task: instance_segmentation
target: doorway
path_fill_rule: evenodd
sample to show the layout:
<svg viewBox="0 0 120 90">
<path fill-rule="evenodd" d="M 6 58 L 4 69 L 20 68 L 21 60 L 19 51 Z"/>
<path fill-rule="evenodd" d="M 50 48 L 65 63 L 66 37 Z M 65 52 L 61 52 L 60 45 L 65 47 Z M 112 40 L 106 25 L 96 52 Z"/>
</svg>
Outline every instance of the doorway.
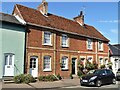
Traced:
<svg viewBox="0 0 120 90">
<path fill-rule="evenodd" d="M 5 54 L 4 61 L 5 59 L 4 63 L 5 61 L 4 66 L 4 75 L 2 76 L 14 76 L 14 54 Z"/>
<path fill-rule="evenodd" d="M 38 75 L 38 57 L 37 56 L 34 56 L 30 57 L 30 73 L 33 77 L 37 77 Z"/>
<path fill-rule="evenodd" d="M 76 58 L 72 58 L 72 74 L 74 75 L 78 72 L 75 70 L 77 70 L 76 66 L 77 68 L 76 62 Z"/>
</svg>

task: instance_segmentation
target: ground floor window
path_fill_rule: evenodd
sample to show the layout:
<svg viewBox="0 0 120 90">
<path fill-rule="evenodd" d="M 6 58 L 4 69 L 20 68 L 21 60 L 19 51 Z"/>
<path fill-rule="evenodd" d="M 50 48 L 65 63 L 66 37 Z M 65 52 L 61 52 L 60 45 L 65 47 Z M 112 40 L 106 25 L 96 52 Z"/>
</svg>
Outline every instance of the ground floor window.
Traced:
<svg viewBox="0 0 120 90">
<path fill-rule="evenodd" d="M 100 65 L 103 65 L 103 58 L 100 58 L 99 61 Z"/>
<path fill-rule="evenodd" d="M 68 57 L 64 56 L 62 58 L 62 65 L 61 67 L 64 71 L 64 69 L 68 69 Z"/>
<path fill-rule="evenodd" d="M 44 71 L 50 71 L 51 69 L 51 56 L 44 56 Z"/>
<path fill-rule="evenodd" d="M 92 62 L 92 57 L 88 57 L 87 59 L 91 64 Z"/>
</svg>

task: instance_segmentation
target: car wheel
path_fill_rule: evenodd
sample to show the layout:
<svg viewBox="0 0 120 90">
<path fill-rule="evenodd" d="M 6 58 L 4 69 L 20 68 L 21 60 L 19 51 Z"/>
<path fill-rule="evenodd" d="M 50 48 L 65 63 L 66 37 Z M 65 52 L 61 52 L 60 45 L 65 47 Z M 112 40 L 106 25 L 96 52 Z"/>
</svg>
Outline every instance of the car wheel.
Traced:
<svg viewBox="0 0 120 90">
<path fill-rule="evenodd" d="M 114 84 L 116 84 L 116 79 L 114 77 L 112 80 L 113 85 Z"/>
<path fill-rule="evenodd" d="M 99 87 L 100 87 L 102 83 L 100 82 L 102 81 L 98 80 L 96 82 L 96 86 Z"/>
</svg>

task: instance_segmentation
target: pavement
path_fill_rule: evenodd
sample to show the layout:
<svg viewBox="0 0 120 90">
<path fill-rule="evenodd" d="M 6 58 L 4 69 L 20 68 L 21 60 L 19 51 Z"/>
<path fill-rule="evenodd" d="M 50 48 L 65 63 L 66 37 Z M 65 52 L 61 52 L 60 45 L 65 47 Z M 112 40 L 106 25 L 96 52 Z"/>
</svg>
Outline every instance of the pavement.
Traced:
<svg viewBox="0 0 120 90">
<path fill-rule="evenodd" d="M 58 90 L 58 89 L 62 90 L 66 89 L 70 90 L 70 89 L 72 90 L 73 88 L 79 90 L 79 89 L 82 90 L 94 90 L 92 89 L 98 90 L 120 90 L 120 88 L 118 89 L 118 88 L 120 85 L 120 80 L 119 83 L 118 81 L 116 85 L 112 84 L 108 85 L 104 85 L 99 88 L 98 87 L 94 87 L 80 86 L 79 79 L 75 78 L 77 79 L 63 79 L 59 81 L 50 82 L 46 82 L 38 81 L 34 83 L 24 84 L 19 84 L 11 83 L 5 84 L 0 82 L 1 86 L 2 86 L 2 90 L 28 90 L 26 89 L 33 90 L 47 90 L 45 89 L 54 90 L 52 89 Z"/>
<path fill-rule="evenodd" d="M 59 81 L 50 82 L 46 82 L 38 81 L 34 83 L 24 84 L 17 84 L 13 83 L 3 84 L 2 85 L 3 90 L 4 90 L 5 87 L 7 89 L 10 88 L 8 89 L 12 88 L 10 89 L 17 88 L 26 88 L 26 89 L 30 88 L 33 89 L 31 88 L 38 89 L 36 88 L 47 89 L 55 89 L 63 87 L 76 86 L 81 85 L 79 83 L 79 79 L 63 79 Z"/>
</svg>

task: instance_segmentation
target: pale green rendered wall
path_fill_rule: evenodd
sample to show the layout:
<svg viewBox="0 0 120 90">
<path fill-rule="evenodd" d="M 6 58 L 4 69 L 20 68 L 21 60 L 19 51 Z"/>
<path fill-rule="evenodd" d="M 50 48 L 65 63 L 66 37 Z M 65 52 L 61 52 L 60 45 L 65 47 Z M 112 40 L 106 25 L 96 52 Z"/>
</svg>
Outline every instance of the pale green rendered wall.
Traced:
<svg viewBox="0 0 120 90">
<path fill-rule="evenodd" d="M 0 61 L 4 61 L 4 55 L 6 53 L 11 53 L 15 54 L 14 63 L 16 67 L 14 67 L 14 75 L 23 74 L 24 70 L 24 51 L 25 47 L 24 49 L 25 43 L 25 35 L 24 28 L 22 28 L 18 26 L 14 25 L 13 27 L 10 23 L 10 25 L 6 24 L 3 24 L 3 28 L 1 30 L 0 28 L 0 33 L 2 30 L 2 57 L 3 59 Z M 0 67 L 2 64 L 2 69 L 4 66 L 4 62 L 0 62 L 1 63 Z M 0 74 L 0 78 L 3 74 L 3 69 L 1 74 L 1 71 Z"/>
<path fill-rule="evenodd" d="M 2 30 L 0 30 L 0 79 L 2 76 L 3 67 L 2 64 L 3 63 L 2 56 Z"/>
</svg>

